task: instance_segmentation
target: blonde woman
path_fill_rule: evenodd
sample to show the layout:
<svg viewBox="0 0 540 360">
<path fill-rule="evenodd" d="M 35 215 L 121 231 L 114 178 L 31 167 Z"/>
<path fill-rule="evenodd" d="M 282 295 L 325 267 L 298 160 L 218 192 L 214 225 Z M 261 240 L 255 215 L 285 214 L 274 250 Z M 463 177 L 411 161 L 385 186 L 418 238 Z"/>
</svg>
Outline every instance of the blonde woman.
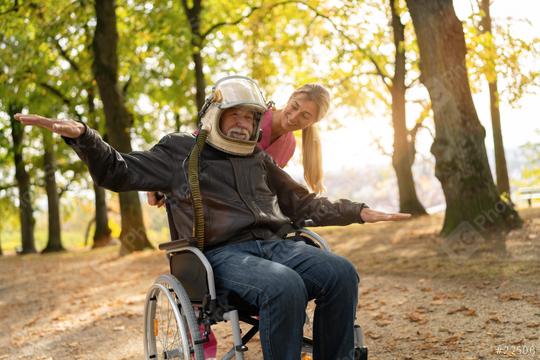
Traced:
<svg viewBox="0 0 540 360">
<path fill-rule="evenodd" d="M 319 84 L 305 84 L 294 91 L 283 109 L 270 109 L 263 116 L 261 126 L 263 135 L 258 147 L 267 152 L 281 168 L 285 167 L 293 155 L 296 147 L 296 140 L 292 132 L 302 129 L 302 159 L 304 170 L 304 178 L 312 192 L 320 193 L 324 190 L 323 181 L 321 146 L 317 124 L 327 113 L 330 103 L 330 95 L 327 89 Z M 150 191 L 147 195 L 149 205 L 163 206 L 165 202 L 162 196 Z"/>
<path fill-rule="evenodd" d="M 302 155 L 304 171 L 304 179 L 313 192 L 320 193 L 324 190 L 322 182 L 322 160 L 320 139 L 317 124 L 324 116 L 329 108 L 330 100 L 329 92 L 320 84 L 306 84 L 294 91 L 283 109 L 271 109 L 264 114 L 262 124 L 263 134 L 259 147 L 267 152 L 282 169 L 294 154 L 296 143 L 293 132 L 302 129 Z"/>
</svg>

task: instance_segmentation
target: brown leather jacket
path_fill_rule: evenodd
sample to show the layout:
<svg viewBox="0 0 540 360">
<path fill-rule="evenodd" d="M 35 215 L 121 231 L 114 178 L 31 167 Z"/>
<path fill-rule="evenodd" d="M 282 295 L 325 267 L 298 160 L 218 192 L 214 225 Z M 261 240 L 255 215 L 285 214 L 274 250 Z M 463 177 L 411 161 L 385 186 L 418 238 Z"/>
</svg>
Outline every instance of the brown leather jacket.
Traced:
<svg viewBox="0 0 540 360">
<path fill-rule="evenodd" d="M 207 145 L 202 152 L 200 162 L 200 185 L 205 215 L 205 250 L 221 244 L 256 239 L 275 239 L 283 237 L 284 230 L 293 225 L 301 226 L 305 220 L 312 219 L 313 226 L 342 225 L 361 222 L 360 211 L 366 205 L 345 200 L 330 201 L 326 198 L 318 197 L 296 182 L 285 172 L 264 152 L 257 149 L 252 156 L 243 157 L 226 154 Z M 187 178 L 187 157 L 195 141 L 194 135 L 181 133 L 169 134 L 148 151 L 135 151 L 128 154 L 120 153 L 103 141 L 96 131 L 88 128 L 85 134 L 76 139 L 64 139 L 87 165 L 94 180 L 98 185 L 113 191 L 158 191 L 167 195 L 172 216 L 177 231 L 181 238 L 191 239 L 192 230 L 192 206 Z"/>
</svg>

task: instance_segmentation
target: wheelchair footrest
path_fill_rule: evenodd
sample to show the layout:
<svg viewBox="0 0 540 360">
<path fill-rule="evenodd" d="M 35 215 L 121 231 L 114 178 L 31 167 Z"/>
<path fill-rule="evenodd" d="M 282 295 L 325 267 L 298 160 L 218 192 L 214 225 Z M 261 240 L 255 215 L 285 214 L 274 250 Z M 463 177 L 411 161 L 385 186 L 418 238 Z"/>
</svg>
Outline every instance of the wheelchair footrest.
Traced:
<svg viewBox="0 0 540 360">
<path fill-rule="evenodd" d="M 249 348 L 245 345 L 237 345 L 239 346 L 235 346 L 235 351 L 238 352 L 246 352 L 248 349 Z"/>
<path fill-rule="evenodd" d="M 209 338 L 207 337 L 202 339 L 196 340 L 194 342 L 195 345 L 203 344 L 209 342 Z"/>
<path fill-rule="evenodd" d="M 364 346 L 360 347 L 357 347 L 355 348 L 354 357 L 355 360 L 368 360 L 368 348 Z"/>
</svg>

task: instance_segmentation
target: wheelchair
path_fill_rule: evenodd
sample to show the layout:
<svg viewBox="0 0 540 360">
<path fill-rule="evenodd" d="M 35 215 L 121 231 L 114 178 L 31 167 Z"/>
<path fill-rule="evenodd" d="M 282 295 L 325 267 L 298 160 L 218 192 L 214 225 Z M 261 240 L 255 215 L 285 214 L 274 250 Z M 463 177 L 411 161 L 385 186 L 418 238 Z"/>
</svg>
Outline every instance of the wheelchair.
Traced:
<svg viewBox="0 0 540 360">
<path fill-rule="evenodd" d="M 227 305 L 218 302 L 212 267 L 204 255 L 197 247 L 191 246 L 187 240 L 173 240 L 159 245 L 159 250 L 165 250 L 170 268 L 170 274 L 161 275 L 155 280 L 147 294 L 144 312 L 144 346 L 146 359 L 204 359 L 203 344 L 209 341 L 211 326 L 222 321 L 229 321 L 232 333 L 233 344 L 229 351 L 223 356 L 222 360 L 234 359 L 239 360 L 244 359 L 244 353 L 248 350 L 247 343 L 259 330 L 257 309 L 239 299 L 228 300 Z M 354 360 L 368 360 L 368 348 L 364 346 L 364 341 L 361 326 L 354 324 Z M 312 231 L 303 228 L 297 230 L 294 235 L 299 236 L 307 243 L 317 247 L 324 251 L 330 251 L 327 242 Z M 312 319 L 307 313 L 302 349 L 302 360 L 312 359 L 313 342 L 310 336 Z M 248 324 L 252 327 L 242 336 L 240 322 Z M 172 238 L 176 239 L 174 227 L 170 225 Z M 169 225 L 173 222 L 169 213 Z"/>
</svg>

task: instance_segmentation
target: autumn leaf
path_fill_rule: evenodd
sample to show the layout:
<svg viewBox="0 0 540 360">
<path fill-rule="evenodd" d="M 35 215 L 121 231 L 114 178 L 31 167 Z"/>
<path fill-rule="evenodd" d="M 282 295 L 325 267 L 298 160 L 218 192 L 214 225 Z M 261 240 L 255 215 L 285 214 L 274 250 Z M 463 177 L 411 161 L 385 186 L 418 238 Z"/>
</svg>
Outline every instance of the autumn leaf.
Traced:
<svg viewBox="0 0 540 360">
<path fill-rule="evenodd" d="M 424 324 L 428 322 L 428 321 L 424 316 L 422 313 L 416 311 L 406 315 L 406 319 L 410 320 L 411 322 L 415 322 L 420 324 Z"/>
<path fill-rule="evenodd" d="M 365 335 L 374 340 L 376 340 L 382 337 L 382 335 L 381 334 L 377 334 L 371 331 L 367 331 L 366 330 Z"/>
<path fill-rule="evenodd" d="M 523 300 L 524 296 L 520 293 L 515 292 L 513 293 L 501 294 L 498 298 L 502 301 L 514 301 Z"/>
<path fill-rule="evenodd" d="M 452 344 L 456 344 L 461 338 L 461 334 L 456 334 L 444 340 L 444 344 L 448 345 Z"/>
<path fill-rule="evenodd" d="M 497 323 L 501 323 L 501 321 L 497 316 L 493 316 L 489 318 L 486 322 L 486 323 L 493 322 Z"/>
<path fill-rule="evenodd" d="M 447 314 L 450 315 L 457 314 L 455 313 L 461 312 L 465 312 L 469 310 L 468 308 L 462 305 L 461 307 L 454 309 L 448 311 Z"/>
</svg>

